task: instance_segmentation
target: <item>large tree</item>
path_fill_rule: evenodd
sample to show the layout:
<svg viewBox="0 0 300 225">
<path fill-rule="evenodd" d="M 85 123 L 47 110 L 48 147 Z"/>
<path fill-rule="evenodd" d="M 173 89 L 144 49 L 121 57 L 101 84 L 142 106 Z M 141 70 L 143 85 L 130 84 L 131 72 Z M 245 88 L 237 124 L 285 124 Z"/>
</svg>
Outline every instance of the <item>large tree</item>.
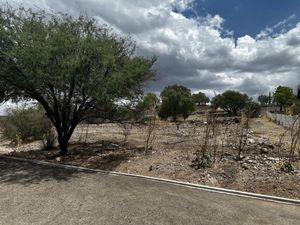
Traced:
<svg viewBox="0 0 300 225">
<path fill-rule="evenodd" d="M 280 106 L 280 111 L 282 112 L 284 107 L 290 106 L 293 104 L 296 98 L 296 97 L 293 92 L 293 89 L 289 87 L 283 86 L 278 86 L 273 96 L 273 99 L 276 104 Z"/>
<path fill-rule="evenodd" d="M 180 85 L 170 85 L 172 86 L 167 86 L 161 93 L 162 103 L 160 108 L 159 113 L 160 118 L 165 119 L 172 118 L 173 121 L 177 121 L 178 117 L 182 117 L 185 119 L 193 112 L 195 108 L 195 104 L 192 98 L 191 92 L 190 89 Z"/>
<path fill-rule="evenodd" d="M 218 107 L 222 108 L 225 112 L 227 112 L 231 115 L 237 115 L 238 111 L 246 106 L 246 105 L 249 101 L 249 97 L 247 95 L 236 91 L 229 90 L 227 91 L 226 91 L 222 94 L 220 94 L 214 97 L 211 102 L 213 107 L 218 108 Z"/>
<path fill-rule="evenodd" d="M 35 12 L 23 9 L 13 9 L 6 6 L 0 9 L 0 91 L 6 94 L 6 98 L 12 98 L 20 100 L 33 99 L 42 105 L 57 131 L 61 155 L 65 155 L 68 151 L 68 142 L 76 126 L 83 120 L 94 115 L 95 110 L 98 116 L 110 116 L 109 112 L 115 104 L 121 101 L 131 100 L 142 93 L 142 89 L 146 81 L 154 77 L 154 71 L 151 69 L 155 60 L 134 56 L 135 44 L 128 38 L 120 38 L 109 29 L 98 25 L 96 20 L 81 16 L 76 18 L 63 14 L 49 14 L 42 11 Z"/>
</svg>

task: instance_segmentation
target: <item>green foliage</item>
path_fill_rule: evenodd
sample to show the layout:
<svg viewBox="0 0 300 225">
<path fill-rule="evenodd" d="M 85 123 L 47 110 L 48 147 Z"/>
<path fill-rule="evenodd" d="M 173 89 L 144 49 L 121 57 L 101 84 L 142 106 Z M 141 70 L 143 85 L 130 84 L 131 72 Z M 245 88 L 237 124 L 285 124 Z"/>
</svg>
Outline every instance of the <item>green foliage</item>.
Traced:
<svg viewBox="0 0 300 225">
<path fill-rule="evenodd" d="M 293 115 L 299 115 L 300 113 L 300 103 L 298 102 L 294 104 L 296 105 L 293 106 Z"/>
<path fill-rule="evenodd" d="M 256 118 L 260 115 L 261 109 L 261 105 L 255 102 L 251 101 L 250 101 L 246 104 L 245 108 L 245 112 L 247 116 L 247 117 L 252 118 Z"/>
<path fill-rule="evenodd" d="M 50 120 L 46 117 L 44 111 L 38 109 L 34 107 L 29 108 L 22 108 L 10 109 L 7 116 L 1 124 L 1 128 L 3 132 L 3 136 L 15 143 L 18 144 L 21 142 L 25 142 L 35 140 L 41 140 L 43 137 L 43 135 L 50 131 L 52 127 Z"/>
<path fill-rule="evenodd" d="M 278 86 L 273 96 L 273 99 L 276 104 L 280 106 L 280 111 L 282 111 L 284 107 L 290 106 L 293 104 L 296 98 L 296 97 L 293 92 L 293 89 L 289 87 L 282 86 Z"/>
<path fill-rule="evenodd" d="M 157 114 L 158 106 L 160 101 L 156 94 L 154 93 L 147 93 L 137 107 L 137 114 L 139 114 L 141 120 L 146 120 L 156 116 Z"/>
<path fill-rule="evenodd" d="M 177 85 L 171 85 L 173 86 L 168 86 L 163 90 L 161 94 L 162 102 L 159 112 L 159 116 L 160 118 L 165 120 L 171 117 L 173 121 L 177 121 L 178 117 L 182 117 L 185 119 L 194 111 L 195 107 L 195 103 L 194 103 L 191 95 L 191 91 L 187 88 L 183 86 Z"/>
<path fill-rule="evenodd" d="M 249 98 L 246 94 L 242 94 L 242 93 L 236 91 L 228 90 L 222 94 L 218 95 L 213 98 L 211 102 L 213 107 L 216 108 L 220 107 L 221 108 L 225 111 L 229 113 L 231 115 L 237 115 L 238 111 L 245 107 L 248 102 L 249 102 Z"/>
<path fill-rule="evenodd" d="M 282 169 L 280 170 L 286 173 L 289 173 L 293 171 L 294 171 L 294 167 L 293 166 L 290 162 L 287 161 L 283 163 L 280 169 Z"/>
<path fill-rule="evenodd" d="M 193 100 L 198 106 L 203 105 L 204 105 L 210 101 L 210 100 L 204 93 L 200 92 L 196 93 L 198 94 L 193 94 L 192 96 Z"/>
<path fill-rule="evenodd" d="M 67 153 L 67 143 L 78 123 L 86 119 L 96 116 L 105 118 L 111 116 L 110 110 L 114 109 L 113 105 L 123 100 L 131 100 L 142 94 L 142 90 L 146 81 L 153 79 L 155 74 L 152 67 L 156 59 L 149 59 L 135 56 L 135 43 L 129 38 L 120 38 L 109 29 L 98 25 L 97 21 L 82 16 L 76 18 L 63 14 L 48 14 L 43 11 L 34 12 L 30 10 L 20 9 L 15 10 L 9 7 L 1 7 L 0 12 L 0 85 L 7 98 L 26 99 L 34 99 L 42 105 L 57 131 L 62 156 Z"/>
<path fill-rule="evenodd" d="M 148 93 L 144 96 L 141 106 L 145 111 L 149 110 L 154 109 L 158 106 L 159 102 L 159 99 L 155 93 Z"/>
<path fill-rule="evenodd" d="M 207 154 L 202 155 L 201 153 L 201 155 L 197 155 L 195 159 L 192 161 L 192 165 L 191 166 L 197 169 L 202 169 L 200 168 L 204 169 L 209 168 L 212 166 L 213 162 L 211 155 Z"/>
<path fill-rule="evenodd" d="M 266 95 L 260 95 L 258 98 L 258 100 L 262 106 L 264 106 L 268 105 L 270 97 Z"/>
</svg>

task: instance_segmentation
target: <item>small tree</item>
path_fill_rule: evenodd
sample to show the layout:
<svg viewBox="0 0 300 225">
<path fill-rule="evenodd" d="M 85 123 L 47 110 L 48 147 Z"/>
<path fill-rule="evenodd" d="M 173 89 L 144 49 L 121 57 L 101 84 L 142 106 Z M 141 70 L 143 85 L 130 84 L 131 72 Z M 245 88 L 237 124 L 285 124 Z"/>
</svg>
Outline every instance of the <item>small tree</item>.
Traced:
<svg viewBox="0 0 300 225">
<path fill-rule="evenodd" d="M 249 101 L 245 106 L 245 113 L 248 118 L 256 118 L 260 115 L 261 111 L 261 105 L 256 102 L 252 101 Z"/>
<path fill-rule="evenodd" d="M 34 12 L 30 10 L 20 9 L 14 10 L 9 7 L 0 8 L 0 82 L 1 92 L 6 93 L 6 98 L 33 99 L 40 103 L 56 129 L 60 148 L 60 155 L 66 155 L 68 151 L 68 142 L 75 128 L 81 121 L 94 116 L 96 111 L 98 116 L 109 116 L 110 105 L 123 100 L 129 100 L 142 93 L 142 89 L 146 81 L 154 77 L 154 72 L 151 68 L 155 60 L 138 57 L 134 55 L 135 45 L 129 38 L 121 38 L 117 36 L 109 29 L 97 26 L 97 21 L 81 16 L 76 19 L 64 14 L 49 15 L 43 11 Z"/>
<path fill-rule="evenodd" d="M 288 106 L 291 106 L 294 102 L 296 98 L 296 97 L 293 92 L 293 89 L 289 87 L 283 86 L 278 86 L 273 96 L 273 100 L 276 104 L 280 106 L 280 112 L 283 112 L 283 109 Z"/>
<path fill-rule="evenodd" d="M 135 109 L 127 105 L 124 105 L 117 107 L 116 111 L 114 115 L 113 119 L 118 125 L 121 129 L 124 136 L 123 145 L 124 146 L 126 145 L 128 140 L 128 136 L 130 135 L 132 128 L 136 118 Z"/>
<path fill-rule="evenodd" d="M 157 112 L 159 101 L 159 100 L 156 94 L 152 93 L 148 93 L 144 98 L 142 103 L 141 106 L 144 117 L 144 121 L 146 125 L 146 134 L 144 147 L 146 156 L 148 153 L 150 148 L 151 148 L 156 136 L 157 120 Z"/>
<path fill-rule="evenodd" d="M 268 105 L 269 101 L 269 96 L 265 95 L 260 95 L 258 98 L 259 103 L 260 101 L 261 106 L 265 106 Z"/>
<path fill-rule="evenodd" d="M 193 100 L 198 106 L 205 105 L 211 100 L 203 93 L 201 92 L 196 93 L 198 94 L 193 94 L 192 96 Z"/>
<path fill-rule="evenodd" d="M 183 117 L 185 119 L 194 111 L 195 107 L 195 103 L 194 103 L 192 98 L 191 91 L 187 88 L 183 86 L 179 85 L 173 85 L 171 86 L 167 86 L 163 91 L 161 94 L 162 102 L 159 112 L 159 115 L 161 119 L 166 119 L 170 118 L 174 121 L 176 122 L 177 121 L 179 117 Z"/>
<path fill-rule="evenodd" d="M 220 107 L 221 108 L 225 111 L 234 116 L 237 115 L 238 111 L 245 107 L 248 101 L 249 101 L 249 97 L 245 94 L 240 93 L 240 92 L 229 90 L 220 95 L 215 96 L 212 100 L 211 102 L 213 107 L 216 108 Z"/>
</svg>

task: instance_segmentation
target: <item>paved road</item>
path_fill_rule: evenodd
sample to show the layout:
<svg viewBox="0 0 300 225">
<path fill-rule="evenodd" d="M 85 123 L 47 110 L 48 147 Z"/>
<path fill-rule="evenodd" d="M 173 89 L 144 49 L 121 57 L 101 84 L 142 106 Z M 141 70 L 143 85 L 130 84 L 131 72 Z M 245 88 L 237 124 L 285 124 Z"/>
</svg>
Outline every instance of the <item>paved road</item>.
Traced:
<svg viewBox="0 0 300 225">
<path fill-rule="evenodd" d="M 65 225 L 81 224 L 120 225 L 125 224 L 148 225 L 175 225 L 179 224 L 186 225 L 196 224 L 201 225 L 226 225 L 245 224 L 254 225 L 258 224 L 269 225 L 300 224 L 300 206 L 282 204 L 222 194 L 144 179 L 116 175 L 112 175 L 46 166 L 30 163 L 0 158 L 0 225 L 31 224 L 37 225 L 44 224 L 60 224 Z"/>
</svg>

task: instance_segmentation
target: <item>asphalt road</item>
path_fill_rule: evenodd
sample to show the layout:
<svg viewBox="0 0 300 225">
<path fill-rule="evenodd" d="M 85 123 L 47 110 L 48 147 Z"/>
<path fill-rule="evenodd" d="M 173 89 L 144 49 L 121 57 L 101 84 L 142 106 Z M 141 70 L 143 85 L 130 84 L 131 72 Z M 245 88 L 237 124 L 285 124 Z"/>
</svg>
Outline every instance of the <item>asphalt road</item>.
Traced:
<svg viewBox="0 0 300 225">
<path fill-rule="evenodd" d="M 300 206 L 283 204 L 248 198 L 216 193 L 150 180 L 125 176 L 99 173 L 60 168 L 0 158 L 0 225 L 43 224 L 60 224 L 65 225 L 81 224 L 120 225 L 124 224 L 149 225 L 175 225 L 179 224 L 186 225 L 194 224 L 201 225 L 226 225 L 245 224 L 254 225 L 258 224 L 271 225 L 300 224 Z"/>
</svg>

